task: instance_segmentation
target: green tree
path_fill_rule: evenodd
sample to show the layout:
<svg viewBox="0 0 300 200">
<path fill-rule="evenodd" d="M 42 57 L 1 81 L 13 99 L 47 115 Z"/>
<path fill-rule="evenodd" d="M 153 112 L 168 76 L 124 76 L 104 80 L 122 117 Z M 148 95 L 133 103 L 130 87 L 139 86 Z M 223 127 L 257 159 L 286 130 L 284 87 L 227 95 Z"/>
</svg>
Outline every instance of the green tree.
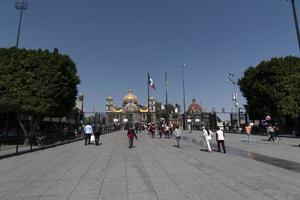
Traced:
<svg viewBox="0 0 300 200">
<path fill-rule="evenodd" d="M 238 82 L 240 89 L 247 101 L 246 109 L 252 119 L 262 119 L 267 115 L 271 115 L 275 118 L 284 117 L 296 117 L 300 112 L 300 58 L 290 56 L 282 58 L 273 58 L 269 61 L 263 61 L 255 67 L 250 67 L 244 72 L 244 76 Z"/>
<path fill-rule="evenodd" d="M 157 119 L 164 118 L 166 120 L 168 120 L 170 116 L 170 114 L 174 113 L 175 108 L 172 104 L 168 104 L 164 105 L 164 109 L 161 109 L 161 105 L 163 105 L 159 102 L 156 102 L 156 117 Z"/>
<path fill-rule="evenodd" d="M 60 117 L 66 115 L 74 108 L 77 91 L 77 86 L 80 81 L 77 72 L 75 64 L 67 55 L 60 54 L 56 48 L 52 53 L 47 50 L 31 50 L 12 48 L 6 49 L 1 47 L 0 52 L 0 108 L 1 112 L 16 113 L 18 121 L 23 131 L 26 136 L 33 133 L 39 121 L 44 117 Z M 25 117 L 30 119 L 30 129 L 28 133 L 23 124 L 21 119 Z"/>
</svg>

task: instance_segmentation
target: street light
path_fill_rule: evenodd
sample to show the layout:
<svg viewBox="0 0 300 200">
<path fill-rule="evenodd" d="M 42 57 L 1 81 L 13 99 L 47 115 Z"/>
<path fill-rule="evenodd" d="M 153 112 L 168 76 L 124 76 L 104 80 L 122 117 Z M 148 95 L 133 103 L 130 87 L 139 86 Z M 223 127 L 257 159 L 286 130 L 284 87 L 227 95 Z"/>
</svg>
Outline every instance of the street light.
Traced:
<svg viewBox="0 0 300 200">
<path fill-rule="evenodd" d="M 299 52 L 300 50 L 300 39 L 299 28 L 297 16 L 295 2 L 295 0 L 290 0 L 292 5 L 294 19 L 296 31 L 298 42 Z"/>
<path fill-rule="evenodd" d="M 233 99 L 234 105 L 236 109 L 236 113 L 237 123 L 236 132 L 239 133 L 240 124 L 239 117 L 238 101 L 237 99 L 236 86 L 237 83 L 235 79 L 234 74 L 230 73 L 229 74 L 227 78 L 227 81 L 228 79 L 231 83 L 232 81 L 234 91 L 233 95 Z"/>
<path fill-rule="evenodd" d="M 26 10 L 28 6 L 28 3 L 25 2 L 25 0 L 16 0 L 15 8 L 18 10 L 20 10 L 20 15 L 18 28 L 17 39 L 16 44 L 16 48 L 18 48 L 19 40 L 21 25 L 22 20 L 23 10 Z"/>
<path fill-rule="evenodd" d="M 182 78 L 183 94 L 183 130 L 186 130 L 186 115 L 185 117 L 186 113 L 185 100 L 185 89 L 184 74 L 184 68 L 188 65 L 184 64 L 181 66 L 182 72 Z"/>
</svg>

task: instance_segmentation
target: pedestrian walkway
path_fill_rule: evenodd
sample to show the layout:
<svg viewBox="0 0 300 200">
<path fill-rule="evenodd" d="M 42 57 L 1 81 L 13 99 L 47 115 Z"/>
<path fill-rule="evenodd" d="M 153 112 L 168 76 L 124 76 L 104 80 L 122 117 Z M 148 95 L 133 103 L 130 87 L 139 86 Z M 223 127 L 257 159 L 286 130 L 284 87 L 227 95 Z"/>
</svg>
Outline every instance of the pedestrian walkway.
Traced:
<svg viewBox="0 0 300 200">
<path fill-rule="evenodd" d="M 101 136 L 100 141 L 102 145 L 97 146 L 91 145 L 83 146 L 85 142 L 81 141 L 1 160 L 0 165 L 0 200 L 40 200 L 53 199 L 62 200 L 66 199 L 91 200 L 193 200 L 201 199 L 218 200 L 224 199 L 263 200 L 296 200 L 300 199 L 300 173 L 229 153 L 225 154 L 216 152 L 209 153 L 199 150 L 204 147 L 200 144 L 201 136 L 198 131 L 191 134 L 184 134 L 186 139 L 181 141 L 181 148 L 173 147 L 176 143 L 175 139 L 154 138 L 144 133 L 138 135 L 139 140 L 134 143 L 135 148 L 129 149 L 126 132 L 120 131 L 116 133 Z M 242 135 L 226 135 L 226 143 L 228 147 L 246 150 L 256 150 L 254 152 L 299 163 L 300 148 L 293 147 L 289 141 L 284 139 L 276 144 L 266 144 L 258 138 L 254 137 L 256 142 L 248 144 L 243 141 Z M 288 150 L 291 155 L 287 155 L 282 149 Z"/>
</svg>

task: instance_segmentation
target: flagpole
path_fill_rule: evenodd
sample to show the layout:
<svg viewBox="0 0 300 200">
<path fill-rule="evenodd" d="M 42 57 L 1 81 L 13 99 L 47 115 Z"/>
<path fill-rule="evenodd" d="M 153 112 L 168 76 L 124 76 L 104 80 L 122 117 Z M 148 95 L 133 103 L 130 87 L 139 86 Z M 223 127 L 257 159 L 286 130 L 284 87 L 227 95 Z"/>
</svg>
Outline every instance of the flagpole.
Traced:
<svg viewBox="0 0 300 200">
<path fill-rule="evenodd" d="M 167 73 L 165 73 L 165 92 L 166 98 L 165 96 L 166 100 L 165 98 L 166 103 L 165 101 L 166 105 L 165 106 L 166 112 L 167 110 L 166 119 L 166 123 L 169 124 L 169 114 L 167 109 L 166 108 L 167 108 L 168 100 L 168 86 L 167 77 Z"/>
<path fill-rule="evenodd" d="M 291 0 L 293 12 L 294 20 L 296 31 L 298 42 L 298 46 L 300 52 L 300 37 L 299 28 L 297 15 L 296 11 L 295 0 Z"/>
<path fill-rule="evenodd" d="M 166 97 L 166 106 L 168 103 L 168 86 L 167 77 L 167 73 L 165 73 L 165 89 L 166 95 L 165 93 Z"/>
<path fill-rule="evenodd" d="M 150 95 L 149 84 L 150 80 L 149 82 L 150 78 L 150 76 L 148 72 L 147 75 L 147 84 L 148 92 L 148 96 L 147 101 L 148 99 L 147 107 L 148 105 L 147 119 L 147 123 L 150 123 L 151 122 L 150 115 L 149 117 L 150 113 L 149 110 L 150 112 L 150 107 L 149 103 Z"/>
</svg>

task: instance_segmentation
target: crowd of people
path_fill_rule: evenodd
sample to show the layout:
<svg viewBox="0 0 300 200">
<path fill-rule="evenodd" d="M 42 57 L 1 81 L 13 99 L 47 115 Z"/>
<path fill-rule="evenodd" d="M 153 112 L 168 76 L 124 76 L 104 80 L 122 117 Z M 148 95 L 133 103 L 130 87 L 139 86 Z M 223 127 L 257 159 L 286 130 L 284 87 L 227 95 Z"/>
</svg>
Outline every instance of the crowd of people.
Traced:
<svg viewBox="0 0 300 200">
<path fill-rule="evenodd" d="M 174 123 L 168 123 L 162 122 L 157 124 L 153 123 L 150 123 L 146 125 L 142 123 L 136 123 L 130 126 L 127 132 L 127 135 L 129 143 L 129 148 L 132 148 L 134 139 L 138 140 L 138 134 L 142 132 L 142 130 L 146 131 L 151 138 L 155 138 L 157 134 L 159 138 L 165 138 L 169 139 L 174 137 L 176 140 L 176 146 L 180 148 L 180 141 L 182 137 L 182 132 L 178 124 Z M 225 135 L 223 131 L 218 127 L 216 131 L 214 132 L 209 129 L 207 125 L 202 129 L 203 137 L 203 142 L 208 152 L 212 152 L 211 146 L 210 142 L 215 134 L 215 137 L 218 149 L 218 152 L 221 152 L 221 146 L 223 153 L 226 153 L 225 140 Z M 85 145 L 93 143 L 98 146 L 101 133 L 97 127 L 94 129 L 89 123 L 84 126 L 85 140 Z M 266 131 L 269 136 L 268 141 L 276 142 L 280 139 L 278 135 L 279 131 L 279 127 L 277 123 L 270 123 L 266 125 Z M 246 141 L 251 142 L 251 135 L 252 131 L 253 123 L 247 123 L 244 128 L 244 132 L 246 135 Z"/>
<path fill-rule="evenodd" d="M 270 122 L 264 124 L 265 128 L 265 132 L 266 134 L 269 138 L 266 140 L 269 142 L 276 142 L 280 140 L 279 133 L 279 126 L 277 122 L 272 123 Z M 244 128 L 244 132 L 246 135 L 247 142 L 250 142 L 251 140 L 251 135 L 253 131 L 254 124 L 252 123 L 247 123 Z"/>
</svg>

